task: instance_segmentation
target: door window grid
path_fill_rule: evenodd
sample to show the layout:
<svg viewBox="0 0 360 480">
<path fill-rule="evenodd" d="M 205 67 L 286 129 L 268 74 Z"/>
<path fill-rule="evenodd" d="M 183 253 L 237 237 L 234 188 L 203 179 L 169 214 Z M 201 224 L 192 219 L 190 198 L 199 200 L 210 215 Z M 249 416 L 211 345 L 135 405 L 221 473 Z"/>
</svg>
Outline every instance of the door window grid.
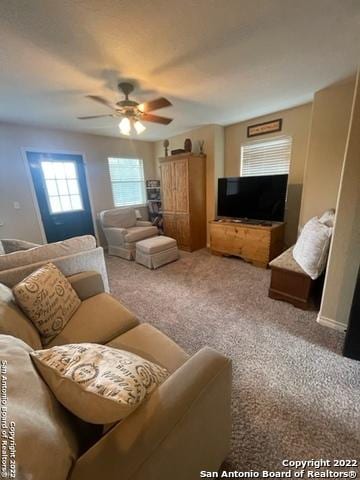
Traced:
<svg viewBox="0 0 360 480">
<path fill-rule="evenodd" d="M 50 211 L 52 214 L 83 210 L 83 205 L 80 191 L 75 162 L 47 161 L 42 161 L 41 166 L 45 182 Z"/>
</svg>

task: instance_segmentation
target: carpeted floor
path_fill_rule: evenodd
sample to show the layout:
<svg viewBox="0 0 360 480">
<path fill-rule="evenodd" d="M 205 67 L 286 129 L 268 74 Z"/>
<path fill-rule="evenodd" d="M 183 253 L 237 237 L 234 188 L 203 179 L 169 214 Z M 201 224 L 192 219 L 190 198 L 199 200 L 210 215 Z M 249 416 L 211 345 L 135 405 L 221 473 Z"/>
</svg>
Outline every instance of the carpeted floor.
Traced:
<svg viewBox="0 0 360 480">
<path fill-rule="evenodd" d="M 107 262 L 112 293 L 137 314 L 139 319 L 150 323 L 169 335 L 187 351 L 193 353 L 205 345 L 210 345 L 233 359 L 233 433 L 232 448 L 226 465 L 227 469 L 247 470 L 278 469 L 282 459 L 360 458 L 360 363 L 340 356 L 344 335 L 316 323 L 316 313 L 301 311 L 288 304 L 267 298 L 270 275 L 269 271 L 251 266 L 238 259 L 212 256 L 204 249 L 190 254 L 182 252 L 179 261 L 152 271 L 134 263 L 114 257 L 108 257 Z"/>
</svg>

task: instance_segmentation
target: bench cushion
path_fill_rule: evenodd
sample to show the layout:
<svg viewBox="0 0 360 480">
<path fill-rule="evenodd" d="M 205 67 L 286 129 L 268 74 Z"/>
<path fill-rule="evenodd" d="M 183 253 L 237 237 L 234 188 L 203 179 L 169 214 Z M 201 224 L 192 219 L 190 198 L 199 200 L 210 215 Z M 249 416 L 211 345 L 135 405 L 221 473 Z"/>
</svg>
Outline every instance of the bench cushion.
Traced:
<svg viewBox="0 0 360 480">
<path fill-rule="evenodd" d="M 306 273 L 300 266 L 296 261 L 293 256 L 293 250 L 294 246 L 292 246 L 270 262 L 268 266 L 287 270 L 307 275 Z"/>
<path fill-rule="evenodd" d="M 172 238 L 165 236 L 159 236 L 152 238 L 141 241 L 137 243 L 137 250 L 147 254 L 152 254 L 161 252 L 177 246 L 176 240 Z"/>
</svg>

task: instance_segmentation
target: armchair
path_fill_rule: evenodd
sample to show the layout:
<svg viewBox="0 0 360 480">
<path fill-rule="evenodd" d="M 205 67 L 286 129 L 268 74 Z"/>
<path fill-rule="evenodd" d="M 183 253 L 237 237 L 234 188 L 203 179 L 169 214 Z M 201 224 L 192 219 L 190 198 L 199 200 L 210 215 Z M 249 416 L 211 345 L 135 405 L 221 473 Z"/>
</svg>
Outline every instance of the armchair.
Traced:
<svg viewBox="0 0 360 480">
<path fill-rule="evenodd" d="M 135 208 L 117 208 L 100 212 L 100 222 L 108 244 L 108 254 L 118 256 L 129 260 L 133 260 L 135 256 L 136 242 L 158 235 L 158 229 L 150 224 L 152 222 L 136 220 Z"/>
</svg>

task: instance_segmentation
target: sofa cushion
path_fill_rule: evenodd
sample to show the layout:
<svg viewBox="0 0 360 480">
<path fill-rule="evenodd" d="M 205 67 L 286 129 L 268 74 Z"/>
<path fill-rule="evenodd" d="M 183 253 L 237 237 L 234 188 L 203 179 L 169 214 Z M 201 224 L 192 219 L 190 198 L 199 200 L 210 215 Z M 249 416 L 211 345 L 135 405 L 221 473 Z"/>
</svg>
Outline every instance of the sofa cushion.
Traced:
<svg viewBox="0 0 360 480">
<path fill-rule="evenodd" d="M 62 330 L 80 305 L 81 301 L 70 283 L 55 265 L 49 263 L 31 274 L 13 288 L 13 292 L 16 300 L 21 308 L 38 330 L 44 342 L 47 343 Z"/>
<path fill-rule="evenodd" d="M 96 241 L 94 237 L 90 235 L 86 235 L 68 239 L 60 242 L 52 243 L 35 247 L 25 251 L 20 251 L 4 255 L 0 255 L 0 271 L 11 269 L 46 260 L 62 257 L 81 252 L 91 250 L 96 248 Z"/>
<path fill-rule="evenodd" d="M 106 346 L 89 343 L 61 345 L 47 350 L 32 351 L 31 355 L 39 371 L 59 401 L 74 414 L 85 421 L 97 424 L 103 424 L 117 421 L 126 417 L 134 411 L 148 395 L 169 376 L 167 370 L 134 354 Z"/>
<path fill-rule="evenodd" d="M 128 228 L 136 225 L 137 218 L 136 217 L 136 213 L 134 208 L 115 208 L 113 209 L 104 211 L 100 214 L 103 227 L 111 227 Z"/>
<path fill-rule="evenodd" d="M 306 223 L 294 247 L 293 252 L 294 259 L 307 274 L 314 280 L 321 275 L 325 268 L 329 249 L 330 241 L 333 229 L 320 222 L 318 218 L 314 217 Z"/>
<path fill-rule="evenodd" d="M 134 315 L 110 295 L 106 293 L 102 293 L 83 301 L 78 309 L 62 331 L 51 341 L 46 345 L 50 346 L 61 345 L 69 343 L 78 343 L 85 342 L 102 344 L 107 342 L 139 324 Z"/>
<path fill-rule="evenodd" d="M 155 236 L 159 235 L 158 234 L 158 230 L 155 226 L 151 226 L 149 227 L 132 227 L 127 229 L 127 232 L 124 238 L 127 243 L 133 243 L 143 239 Z"/>
<path fill-rule="evenodd" d="M 189 355 L 171 339 L 154 327 L 149 324 L 142 324 L 119 336 L 108 343 L 109 346 L 129 351 L 160 365 L 167 369 L 171 373 L 176 370 L 188 360 Z"/>
<path fill-rule="evenodd" d="M 4 254 L 8 254 L 14 252 L 21 251 L 40 246 L 39 244 L 17 239 L 1 239 L 1 243 L 3 248 L 3 252 Z"/>
<path fill-rule="evenodd" d="M 150 255 L 153 254 L 158 253 L 171 248 L 177 247 L 177 243 L 175 239 L 165 236 L 159 236 L 147 239 L 146 239 L 137 243 L 137 250 Z"/>
<path fill-rule="evenodd" d="M 53 395 L 38 373 L 28 353 L 33 349 L 19 339 L 6 335 L 0 335 L 1 374 L 7 377 L 7 411 L 6 416 L 7 424 L 15 422 L 17 478 L 44 480 L 63 480 L 67 478 L 70 470 L 78 456 L 79 450 L 78 440 L 70 416 Z"/>
<path fill-rule="evenodd" d="M 42 347 L 40 336 L 37 330 L 33 324 L 24 314 L 15 303 L 15 299 L 11 289 L 0 283 L 0 334 L 13 336 L 19 338 L 34 349 L 38 349 Z"/>
</svg>

